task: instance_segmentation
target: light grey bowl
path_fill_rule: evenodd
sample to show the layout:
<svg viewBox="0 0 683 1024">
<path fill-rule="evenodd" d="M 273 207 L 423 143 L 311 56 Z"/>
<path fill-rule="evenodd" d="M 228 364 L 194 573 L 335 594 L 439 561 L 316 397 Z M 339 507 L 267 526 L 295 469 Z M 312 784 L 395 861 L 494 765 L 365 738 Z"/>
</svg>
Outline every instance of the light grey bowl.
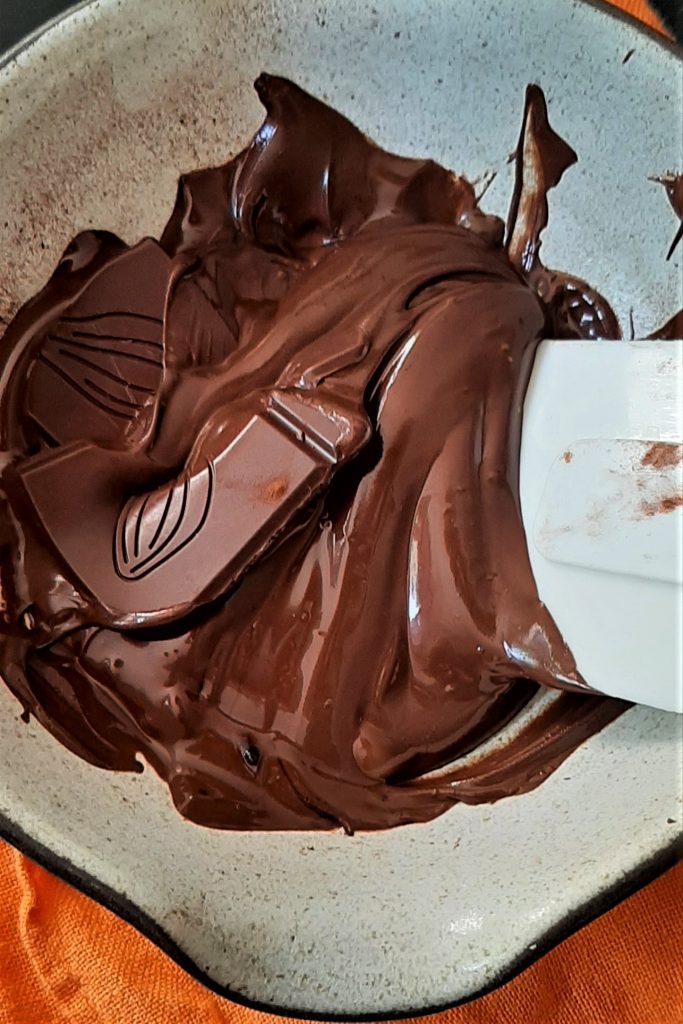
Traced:
<svg viewBox="0 0 683 1024">
<path fill-rule="evenodd" d="M 346 112 L 387 148 L 436 158 L 472 177 L 497 169 L 485 206 L 504 214 L 512 182 L 507 157 L 516 142 L 525 84 L 535 79 L 546 89 L 553 124 L 577 149 L 581 159 L 553 196 L 544 252 L 548 263 L 586 276 L 612 299 L 624 323 L 632 306 L 637 333 L 646 333 L 679 305 L 681 258 L 663 260 L 675 226 L 661 189 L 646 178 L 681 164 L 681 63 L 674 51 L 605 9 L 570 0 L 430 0 L 317 0 L 194 0 L 103 0 L 80 8 L 16 53 L 0 70 L 0 317 L 6 319 L 44 281 L 71 235 L 90 225 L 106 226 L 130 241 L 159 231 L 171 209 L 178 172 L 225 159 L 243 144 L 262 116 L 250 83 L 261 69 L 287 74 Z M 681 721 L 673 716 L 635 708 L 580 749 L 538 791 L 491 806 L 457 808 L 432 824 L 372 835 L 220 834 L 182 822 L 154 774 L 116 777 L 85 765 L 37 727 L 20 722 L 18 705 L 0 684 L 0 824 L 8 840 L 128 918 L 209 986 L 248 1003 L 309 1015 L 411 1014 L 469 999 L 505 980 L 563 936 L 672 861 L 681 833 Z"/>
</svg>

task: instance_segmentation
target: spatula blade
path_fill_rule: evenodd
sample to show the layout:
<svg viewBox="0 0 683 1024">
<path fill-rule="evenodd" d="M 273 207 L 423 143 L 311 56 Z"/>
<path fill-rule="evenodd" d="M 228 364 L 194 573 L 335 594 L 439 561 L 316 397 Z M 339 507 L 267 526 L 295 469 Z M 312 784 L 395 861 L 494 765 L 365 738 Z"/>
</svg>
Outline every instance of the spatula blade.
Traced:
<svg viewBox="0 0 683 1024">
<path fill-rule="evenodd" d="M 520 499 L 532 566 L 539 591 L 574 654 L 580 671 L 590 685 L 609 694 L 667 710 L 683 711 L 683 341 L 588 342 L 548 340 L 539 347 L 525 401 L 520 472 Z"/>
</svg>

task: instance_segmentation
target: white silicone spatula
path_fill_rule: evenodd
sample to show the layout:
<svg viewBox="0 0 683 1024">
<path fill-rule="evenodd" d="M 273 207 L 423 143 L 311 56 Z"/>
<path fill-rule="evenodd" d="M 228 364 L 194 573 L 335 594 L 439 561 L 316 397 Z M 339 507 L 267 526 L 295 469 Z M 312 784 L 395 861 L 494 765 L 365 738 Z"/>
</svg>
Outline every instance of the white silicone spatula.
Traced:
<svg viewBox="0 0 683 1024">
<path fill-rule="evenodd" d="M 520 499 L 532 567 L 540 596 L 556 621 L 587 684 L 605 693 L 666 710 L 683 712 L 683 341 L 547 341 L 538 350 L 524 406 L 520 475 Z"/>
</svg>

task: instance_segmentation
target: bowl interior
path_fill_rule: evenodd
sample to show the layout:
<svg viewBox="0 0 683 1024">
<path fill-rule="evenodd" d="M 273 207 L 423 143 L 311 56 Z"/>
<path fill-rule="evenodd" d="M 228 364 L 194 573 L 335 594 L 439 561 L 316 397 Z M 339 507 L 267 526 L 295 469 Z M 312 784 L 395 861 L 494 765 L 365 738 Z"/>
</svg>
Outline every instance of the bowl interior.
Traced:
<svg viewBox="0 0 683 1024">
<path fill-rule="evenodd" d="M 386 148 L 434 158 L 473 178 L 496 170 L 484 207 L 504 216 L 513 179 L 508 157 L 516 142 L 525 85 L 537 80 L 546 90 L 553 126 L 577 148 L 580 160 L 553 194 L 544 248 L 545 262 L 589 278 L 613 303 L 623 324 L 632 308 L 636 334 L 646 333 L 674 312 L 680 292 L 681 257 L 663 259 L 676 226 L 660 188 L 646 179 L 681 162 L 681 63 L 673 51 L 602 8 L 573 0 L 481 3 L 475 0 L 328 2 L 245 0 L 224 4 L 175 0 L 98 0 L 63 20 L 0 70 L 0 146 L 4 155 L 0 211 L 0 325 L 43 283 L 72 234 L 87 226 L 106 226 L 131 242 L 162 227 L 172 206 L 178 173 L 227 159 L 258 125 L 262 114 L 250 83 L 262 69 L 287 75 L 337 106 Z M 19 722 L 19 707 L 0 685 L 0 819 L 5 834 L 128 917 L 208 984 L 241 999 L 302 1014 L 347 1015 L 413 1013 L 467 999 L 505 978 L 611 899 L 651 864 L 663 863 L 681 830 L 681 723 L 673 716 L 636 708 L 585 744 L 538 791 L 491 806 L 459 807 L 433 823 L 375 835 L 224 834 L 202 830 L 179 819 L 151 771 L 134 778 L 101 773 L 66 752 L 38 727 Z"/>
</svg>

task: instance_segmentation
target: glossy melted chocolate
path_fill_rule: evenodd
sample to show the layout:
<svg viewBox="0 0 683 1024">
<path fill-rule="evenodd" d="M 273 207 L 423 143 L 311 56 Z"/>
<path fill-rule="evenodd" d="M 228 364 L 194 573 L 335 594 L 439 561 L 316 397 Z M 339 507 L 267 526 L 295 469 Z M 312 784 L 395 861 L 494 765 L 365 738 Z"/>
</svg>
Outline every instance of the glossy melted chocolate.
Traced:
<svg viewBox="0 0 683 1024">
<path fill-rule="evenodd" d="M 19 311 L 0 347 L 0 672 L 25 709 L 79 756 L 108 769 L 136 771 L 146 759 L 167 782 L 179 812 L 204 826 L 250 829 L 374 829 L 433 818 L 457 801 L 492 801 L 534 787 L 585 739 L 628 706 L 587 692 L 569 651 L 536 591 L 520 517 L 517 484 L 523 397 L 536 345 L 542 337 L 620 337 L 612 309 L 583 280 L 546 269 L 540 261 L 540 234 L 548 218 L 547 194 L 577 157 L 549 126 L 542 91 L 529 87 L 517 153 L 516 184 L 507 225 L 480 210 L 471 184 L 429 160 L 402 159 L 381 151 L 344 118 L 285 80 L 263 75 L 255 84 L 268 116 L 248 148 L 226 165 L 185 175 L 163 237 L 128 247 L 109 233 L 88 231 L 74 239 L 44 290 Z M 539 693 L 539 686 L 566 690 L 507 742 L 486 744 Z"/>
<path fill-rule="evenodd" d="M 678 245 L 683 237 L 683 174 L 670 174 L 652 177 L 652 180 L 661 184 L 664 188 L 673 212 L 680 222 L 666 256 L 667 260 L 671 258 Z"/>
</svg>

